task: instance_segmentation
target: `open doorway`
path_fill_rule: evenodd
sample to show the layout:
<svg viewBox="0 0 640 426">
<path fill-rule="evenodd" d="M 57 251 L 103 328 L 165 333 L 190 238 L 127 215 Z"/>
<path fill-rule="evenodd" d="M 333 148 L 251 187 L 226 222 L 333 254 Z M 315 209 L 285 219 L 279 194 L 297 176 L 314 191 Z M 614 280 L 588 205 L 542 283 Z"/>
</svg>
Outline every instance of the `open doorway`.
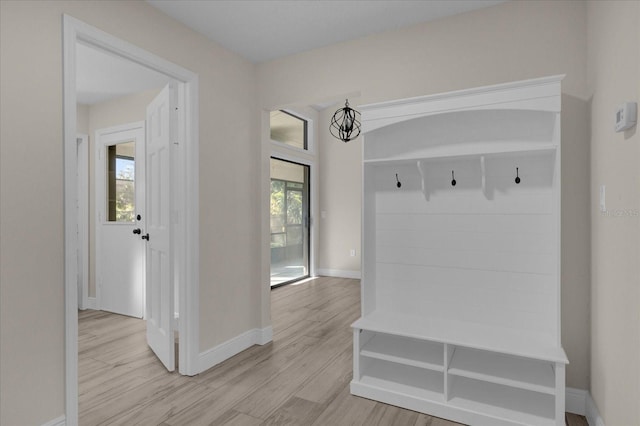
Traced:
<svg viewBox="0 0 640 426">
<path fill-rule="evenodd" d="M 93 423 L 102 418 L 111 418 L 121 413 L 103 404 L 103 395 L 129 383 L 129 379 L 121 374 L 130 365 L 143 363 L 159 376 L 175 369 L 174 345 L 165 359 L 147 340 L 147 330 L 150 326 L 145 323 L 146 294 L 147 244 L 141 237 L 148 233 L 146 185 L 147 121 L 149 107 L 171 81 L 169 77 L 90 45 L 76 42 L 77 132 L 88 134 L 88 158 L 81 158 L 89 164 L 85 185 L 88 189 L 90 205 L 87 219 L 89 223 L 89 247 L 87 260 L 89 273 L 88 298 L 93 301 L 88 309 L 78 313 L 78 353 L 79 419 L 81 423 Z M 172 307 L 171 314 L 178 311 Z"/>
<path fill-rule="evenodd" d="M 170 80 L 169 77 L 90 45 L 78 42 L 76 46 L 76 56 L 77 132 L 88 135 L 88 150 L 78 157 L 78 170 L 86 168 L 88 172 L 81 183 L 89 197 L 87 217 L 78 217 L 79 221 L 88 223 L 89 250 L 82 266 L 89 271 L 85 292 L 89 302 L 85 308 L 99 309 L 141 318 L 144 310 L 144 244 L 140 240 L 140 234 L 132 231 L 144 228 L 146 216 L 145 209 L 145 122 L 147 106 Z"/>
<path fill-rule="evenodd" d="M 175 365 L 174 333 L 180 332 L 179 369 L 181 374 L 193 375 L 198 373 L 198 334 L 197 329 L 198 307 L 198 210 L 197 89 L 198 75 L 68 16 L 64 16 L 64 124 L 65 152 L 65 345 L 66 419 L 69 424 L 78 424 L 78 331 L 78 283 L 83 260 L 77 255 L 81 240 L 78 234 L 80 220 L 78 207 L 78 165 L 82 161 L 78 156 L 78 134 L 82 113 L 79 107 L 79 71 L 77 67 L 79 46 L 85 46 L 132 66 L 140 67 L 160 75 L 168 84 L 143 104 L 142 113 L 146 123 L 153 123 L 153 133 L 146 127 L 145 147 L 146 179 L 146 206 L 153 205 L 163 212 L 147 219 L 145 232 L 132 237 L 146 240 L 146 259 L 163 260 L 156 262 L 145 261 L 147 304 L 147 321 L 134 320 L 145 324 L 146 342 L 154 351 L 144 350 L 162 361 L 159 368 L 173 370 Z M 108 66 L 94 71 L 94 75 L 124 76 Z M 174 321 L 174 292 L 179 304 L 179 312 L 184 313 L 179 322 Z M 162 339 L 162 352 L 156 348 Z M 150 164 L 155 164 L 150 172 Z M 95 128 L 101 128 L 94 122 Z"/>
<path fill-rule="evenodd" d="M 270 146 L 270 159 L 269 174 L 265 178 L 268 184 L 269 202 L 269 234 L 264 236 L 269 239 L 270 277 L 270 288 L 301 281 L 315 274 L 317 247 L 317 227 L 312 219 L 317 216 L 318 199 L 317 132 L 318 110 L 308 105 L 289 105 L 285 108 L 270 110 L 267 115 Z"/>
<path fill-rule="evenodd" d="M 310 245 L 310 181 L 310 166 L 275 158 L 271 158 L 270 163 L 271 174 L 270 181 L 270 203 L 271 265 L 270 282 L 272 288 L 309 277 Z"/>
</svg>

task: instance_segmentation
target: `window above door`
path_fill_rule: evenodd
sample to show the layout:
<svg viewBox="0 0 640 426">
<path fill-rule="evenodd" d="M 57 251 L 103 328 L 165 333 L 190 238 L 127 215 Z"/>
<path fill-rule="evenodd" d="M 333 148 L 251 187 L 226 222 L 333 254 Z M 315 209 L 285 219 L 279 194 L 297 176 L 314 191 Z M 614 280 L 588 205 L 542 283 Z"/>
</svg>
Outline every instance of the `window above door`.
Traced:
<svg viewBox="0 0 640 426">
<path fill-rule="evenodd" d="M 106 169 L 107 175 L 107 208 L 109 222 L 135 222 L 135 142 L 130 142 L 120 143 L 107 146 L 107 165 Z"/>
<path fill-rule="evenodd" d="M 270 137 L 272 141 L 283 143 L 302 150 L 308 150 L 308 121 L 283 110 L 270 111 Z"/>
</svg>

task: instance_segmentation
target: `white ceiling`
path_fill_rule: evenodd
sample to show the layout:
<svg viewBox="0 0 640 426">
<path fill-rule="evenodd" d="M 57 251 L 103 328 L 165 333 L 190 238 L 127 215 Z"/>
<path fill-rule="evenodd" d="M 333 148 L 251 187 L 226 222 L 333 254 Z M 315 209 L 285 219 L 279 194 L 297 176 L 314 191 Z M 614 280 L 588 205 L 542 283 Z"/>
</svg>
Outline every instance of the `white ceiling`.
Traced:
<svg viewBox="0 0 640 426">
<path fill-rule="evenodd" d="M 506 0 L 382 0 L 378 1 L 352 0 L 338 1 L 316 0 L 247 0 L 243 1 L 211 0 L 146 0 L 152 5 L 204 35 L 253 62 L 257 63 L 364 36 L 497 4 Z M 78 103 L 90 105 L 126 95 L 164 86 L 169 81 L 168 77 L 135 63 L 95 48 L 77 43 L 77 95 Z"/>
<path fill-rule="evenodd" d="M 126 95 L 164 86 L 170 80 L 167 76 L 130 61 L 121 58 L 98 49 L 78 43 L 76 51 L 76 86 L 78 103 L 91 105 Z"/>
<path fill-rule="evenodd" d="M 377 33 L 498 4 L 506 0 L 382 0 L 378 1 L 352 0 L 339 1 L 313 0 L 284 1 L 280 0 L 250 0 L 240 1 L 218 0 L 146 0 L 153 6 L 232 51 L 255 63 L 262 62 L 339 42 L 358 38 Z"/>
</svg>

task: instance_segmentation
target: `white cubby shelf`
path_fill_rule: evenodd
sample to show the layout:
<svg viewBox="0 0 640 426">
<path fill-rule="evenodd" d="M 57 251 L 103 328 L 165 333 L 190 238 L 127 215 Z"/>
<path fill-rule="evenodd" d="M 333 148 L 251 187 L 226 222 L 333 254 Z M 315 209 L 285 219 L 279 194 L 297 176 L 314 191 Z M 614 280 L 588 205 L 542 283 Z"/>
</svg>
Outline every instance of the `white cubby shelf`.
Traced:
<svg viewBox="0 0 640 426">
<path fill-rule="evenodd" d="M 361 107 L 363 128 L 362 271 L 362 316 L 354 324 L 354 369 L 351 390 L 352 394 L 464 423 L 478 425 L 564 425 L 566 355 L 561 344 L 560 317 L 560 107 L 562 75 Z"/>
<path fill-rule="evenodd" d="M 558 147 L 556 145 L 548 143 L 522 143 L 516 142 L 510 143 L 505 143 L 495 144 L 492 146 L 480 145 L 458 146 L 454 147 L 438 146 L 415 153 L 399 155 L 394 157 L 365 159 L 363 164 L 379 164 L 377 165 L 389 164 L 416 163 L 416 161 L 423 161 L 443 159 L 451 160 L 459 158 L 479 157 L 484 156 L 488 157 L 518 154 L 522 155 L 531 154 L 538 152 L 555 152 Z"/>
</svg>

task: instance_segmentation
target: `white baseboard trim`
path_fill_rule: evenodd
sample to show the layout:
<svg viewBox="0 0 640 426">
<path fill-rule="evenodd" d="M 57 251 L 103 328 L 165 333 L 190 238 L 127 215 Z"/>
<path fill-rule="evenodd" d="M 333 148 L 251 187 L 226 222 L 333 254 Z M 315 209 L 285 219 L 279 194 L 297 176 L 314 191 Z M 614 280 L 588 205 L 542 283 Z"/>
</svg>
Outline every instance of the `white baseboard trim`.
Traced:
<svg viewBox="0 0 640 426">
<path fill-rule="evenodd" d="M 256 344 L 260 345 L 264 345 L 267 344 L 273 340 L 273 330 L 272 326 L 268 326 L 268 327 L 261 329 L 257 329 L 256 328 L 257 336 Z"/>
<path fill-rule="evenodd" d="M 316 275 L 344 278 L 361 279 L 361 271 L 345 270 L 323 269 L 316 269 Z"/>
<path fill-rule="evenodd" d="M 224 361 L 252 346 L 257 344 L 262 345 L 269 343 L 273 337 L 273 328 L 271 326 L 261 329 L 252 329 L 217 346 L 200 353 L 198 357 L 198 373 L 203 372 Z"/>
<path fill-rule="evenodd" d="M 606 426 L 593 399 L 590 393 L 587 393 L 586 407 L 586 411 L 585 416 L 590 426 Z"/>
<path fill-rule="evenodd" d="M 565 411 L 567 412 L 584 416 L 586 412 L 586 407 L 587 401 L 588 391 L 585 390 L 567 387 L 565 391 Z"/>
<path fill-rule="evenodd" d="M 96 297 L 88 297 L 87 300 L 87 304 L 85 307 L 85 309 L 93 309 L 93 310 L 97 309 Z"/>
<path fill-rule="evenodd" d="M 567 412 L 585 416 L 589 425 L 592 426 L 605 426 L 604 422 L 600 415 L 597 407 L 589 392 L 585 390 L 567 387 L 565 393 L 565 409 Z"/>
<path fill-rule="evenodd" d="M 271 341 L 273 334 L 273 328 L 271 326 L 261 329 L 256 329 L 250 330 L 222 344 L 208 350 L 200 354 L 199 359 L 199 372 L 202 372 L 212 367 L 246 349 L 254 344 L 263 345 Z M 565 410 L 570 413 L 581 415 L 586 417 L 589 426 L 605 426 L 603 419 L 600 415 L 597 407 L 589 392 L 585 390 L 567 387 L 565 395 Z M 63 415 L 42 425 L 43 426 L 66 426 L 66 417 Z"/>
<path fill-rule="evenodd" d="M 49 421 L 43 424 L 42 426 L 65 426 L 66 424 L 66 419 L 65 415 L 63 415 L 59 417 Z"/>
</svg>

